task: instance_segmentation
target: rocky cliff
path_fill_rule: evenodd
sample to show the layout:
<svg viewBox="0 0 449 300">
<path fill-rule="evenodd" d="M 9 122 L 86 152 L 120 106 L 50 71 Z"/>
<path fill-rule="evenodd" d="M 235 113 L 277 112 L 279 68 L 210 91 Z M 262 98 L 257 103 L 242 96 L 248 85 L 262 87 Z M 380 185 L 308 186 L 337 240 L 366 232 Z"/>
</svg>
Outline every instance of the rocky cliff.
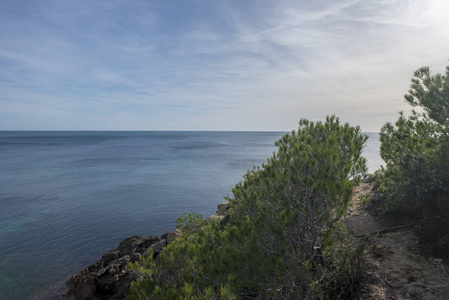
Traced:
<svg viewBox="0 0 449 300">
<path fill-rule="evenodd" d="M 152 236 L 146 238 L 139 235 L 132 236 L 123 240 L 115 250 L 112 250 L 103 255 L 100 260 L 84 269 L 79 273 L 71 277 L 67 283 L 69 288 L 64 295 L 69 296 L 73 295 L 77 300 L 104 299 L 109 299 L 113 300 L 120 299 L 124 299 L 126 294 L 129 290 L 131 282 L 136 278 L 136 274 L 128 267 L 128 263 L 139 261 L 140 257 L 152 249 L 154 257 L 157 257 L 164 248 L 183 233 L 178 230 L 164 234 L 160 237 Z M 227 208 L 227 202 L 219 203 L 217 214 L 222 214 Z M 222 216 L 214 215 L 208 218 L 217 218 Z"/>
</svg>

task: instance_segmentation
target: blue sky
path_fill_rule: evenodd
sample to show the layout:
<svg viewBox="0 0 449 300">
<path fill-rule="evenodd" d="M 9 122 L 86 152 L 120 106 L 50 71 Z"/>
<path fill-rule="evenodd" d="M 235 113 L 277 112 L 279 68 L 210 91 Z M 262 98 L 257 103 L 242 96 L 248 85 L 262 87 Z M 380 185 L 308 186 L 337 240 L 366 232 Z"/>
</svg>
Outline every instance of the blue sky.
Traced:
<svg viewBox="0 0 449 300">
<path fill-rule="evenodd" d="M 342 121 L 361 126 L 364 131 L 378 131 L 385 122 L 397 120 L 399 110 L 410 110 L 402 99 L 408 88 L 413 71 L 422 66 L 430 66 L 435 73 L 443 73 L 449 58 L 449 1 L 396 0 L 374 1 L 213 1 L 97 1 L 33 0 L 29 1 L 1 0 L 0 5 L 0 130 L 290 130 L 296 128 L 299 118 L 318 120 L 335 113 Z"/>
</svg>

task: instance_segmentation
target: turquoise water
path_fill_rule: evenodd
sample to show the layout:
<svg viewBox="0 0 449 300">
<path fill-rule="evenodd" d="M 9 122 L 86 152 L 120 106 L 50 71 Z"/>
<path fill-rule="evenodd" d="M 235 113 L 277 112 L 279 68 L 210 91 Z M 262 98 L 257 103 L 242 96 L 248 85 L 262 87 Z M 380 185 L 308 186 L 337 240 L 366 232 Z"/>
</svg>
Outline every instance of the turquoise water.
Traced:
<svg viewBox="0 0 449 300">
<path fill-rule="evenodd" d="M 281 137 L 282 132 L 0 132 L 0 299 L 24 299 L 54 283 L 64 280 L 96 260 L 105 252 L 116 247 L 121 240 L 132 235 L 160 235 L 174 228 L 176 218 L 185 212 L 196 212 L 207 216 L 213 214 L 225 195 L 229 195 L 232 188 L 253 165 L 261 165 L 275 150 L 274 141 Z M 369 133 L 370 138 L 365 150 L 372 171 L 379 166 L 377 133 Z"/>
</svg>

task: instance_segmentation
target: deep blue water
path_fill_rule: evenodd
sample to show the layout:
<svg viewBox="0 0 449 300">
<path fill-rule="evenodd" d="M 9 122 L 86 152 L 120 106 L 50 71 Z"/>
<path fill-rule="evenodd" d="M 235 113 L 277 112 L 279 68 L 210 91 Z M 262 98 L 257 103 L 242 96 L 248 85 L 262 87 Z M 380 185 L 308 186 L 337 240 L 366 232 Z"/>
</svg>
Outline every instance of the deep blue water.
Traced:
<svg viewBox="0 0 449 300">
<path fill-rule="evenodd" d="M 274 142 L 282 136 L 281 132 L 0 132 L 0 299 L 23 299 L 56 282 L 64 280 L 96 260 L 105 252 L 115 248 L 121 240 L 132 235 L 158 235 L 174 229 L 176 218 L 185 212 L 196 212 L 207 216 L 213 214 L 225 195 L 229 195 L 233 186 L 241 179 L 246 170 L 265 161 L 275 149 Z M 365 152 L 371 172 L 380 165 L 378 135 L 371 132 Z"/>
</svg>

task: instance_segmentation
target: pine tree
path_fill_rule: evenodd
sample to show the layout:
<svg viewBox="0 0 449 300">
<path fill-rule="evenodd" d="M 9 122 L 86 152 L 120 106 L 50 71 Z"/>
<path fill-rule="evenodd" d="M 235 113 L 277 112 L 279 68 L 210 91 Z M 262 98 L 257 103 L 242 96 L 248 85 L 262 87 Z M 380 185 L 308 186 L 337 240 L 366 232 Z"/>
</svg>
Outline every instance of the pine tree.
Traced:
<svg viewBox="0 0 449 300">
<path fill-rule="evenodd" d="M 419 112 L 413 111 L 410 117 L 405 117 L 401 111 L 398 121 L 394 125 L 388 122 L 382 129 L 380 134 L 381 146 L 381 155 L 387 165 L 376 173 L 380 184 L 380 189 L 385 196 L 384 203 L 384 210 L 389 213 L 403 213 L 419 222 L 420 234 L 423 241 L 428 240 L 439 254 L 449 256 L 449 221 L 447 217 L 449 210 L 449 175 L 447 171 L 449 167 L 449 67 L 447 67 L 445 75 L 440 74 L 432 75 L 428 67 L 422 67 L 414 73 L 409 93 L 405 95 L 405 99 L 410 105 L 420 108 Z"/>
<path fill-rule="evenodd" d="M 133 283 L 129 299 L 248 299 L 252 298 L 269 299 L 301 298 L 311 294 L 315 298 L 335 298 L 352 287 L 357 273 L 360 268 L 361 249 L 352 246 L 343 232 L 339 222 L 352 196 L 353 187 L 360 182 L 366 171 L 366 160 L 361 156 L 363 146 L 367 138 L 359 128 L 340 123 L 337 117 L 331 116 L 324 122 L 300 121 L 298 130 L 284 136 L 276 143 L 278 150 L 265 164 L 246 173 L 243 181 L 236 185 L 230 198 L 229 214 L 222 220 L 205 220 L 196 215 L 187 215 L 179 220 L 179 228 L 183 229 L 183 236 L 165 248 L 155 261 L 150 254 L 139 264 L 133 265 L 133 269 L 140 275 L 140 279 Z"/>
</svg>

